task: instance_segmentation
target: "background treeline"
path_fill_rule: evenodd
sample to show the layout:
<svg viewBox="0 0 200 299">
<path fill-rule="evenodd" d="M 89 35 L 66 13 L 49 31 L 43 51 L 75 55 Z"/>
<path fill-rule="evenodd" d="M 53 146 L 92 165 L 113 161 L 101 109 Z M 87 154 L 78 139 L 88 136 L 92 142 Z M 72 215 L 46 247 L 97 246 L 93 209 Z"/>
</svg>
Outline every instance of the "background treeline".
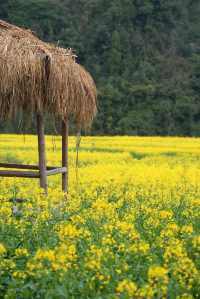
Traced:
<svg viewBox="0 0 200 299">
<path fill-rule="evenodd" d="M 97 83 L 99 94 L 99 113 L 92 130 L 93 134 L 170 135 L 177 135 L 200 136 L 200 0 L 194 0 L 61 0 L 0 0 L 0 18 L 22 26 L 29 27 L 45 40 L 76 49 L 79 62 L 85 66 L 93 75 Z M 1 125 L 0 130 L 18 130 L 17 122 L 13 124 Z"/>
</svg>

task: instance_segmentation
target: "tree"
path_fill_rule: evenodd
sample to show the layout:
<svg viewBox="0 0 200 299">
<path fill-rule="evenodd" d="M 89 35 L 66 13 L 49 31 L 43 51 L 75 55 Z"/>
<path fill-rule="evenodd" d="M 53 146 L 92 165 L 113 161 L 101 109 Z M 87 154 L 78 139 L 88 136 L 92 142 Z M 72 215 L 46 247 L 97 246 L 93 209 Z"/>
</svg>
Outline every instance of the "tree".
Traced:
<svg viewBox="0 0 200 299">
<path fill-rule="evenodd" d="M 0 7 L 0 17 L 18 25 L 29 27 L 47 41 L 75 49 L 78 56 L 78 61 L 86 67 L 92 74 L 97 84 L 99 92 L 99 112 L 93 128 L 92 134 L 128 134 L 157 135 L 200 135 L 200 103 L 199 99 L 200 85 L 200 20 L 199 16 L 200 10 L 200 2 L 196 0 L 115 0 L 111 1 L 101 0 L 1 0 Z M 49 130 L 51 121 L 47 123 Z M 15 125 L 13 131 L 17 130 Z M 8 128 L 8 124 L 3 127 Z"/>
</svg>

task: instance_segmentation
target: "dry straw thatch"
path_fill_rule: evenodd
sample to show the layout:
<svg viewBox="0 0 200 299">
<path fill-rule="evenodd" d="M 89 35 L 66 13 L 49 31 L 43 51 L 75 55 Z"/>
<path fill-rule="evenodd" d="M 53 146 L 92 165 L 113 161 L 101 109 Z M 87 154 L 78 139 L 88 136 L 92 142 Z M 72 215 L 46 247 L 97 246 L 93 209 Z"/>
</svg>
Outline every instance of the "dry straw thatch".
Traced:
<svg viewBox="0 0 200 299">
<path fill-rule="evenodd" d="M 13 117 L 19 109 L 29 113 L 46 112 L 53 114 L 55 117 L 59 117 L 64 120 L 72 116 L 75 118 L 76 123 L 80 126 L 86 127 L 90 125 L 96 113 L 96 88 L 93 80 L 90 75 L 83 67 L 76 63 L 75 58 L 71 50 L 64 49 L 41 41 L 30 31 L 12 25 L 0 20 L 0 119 L 7 119 Z"/>
</svg>

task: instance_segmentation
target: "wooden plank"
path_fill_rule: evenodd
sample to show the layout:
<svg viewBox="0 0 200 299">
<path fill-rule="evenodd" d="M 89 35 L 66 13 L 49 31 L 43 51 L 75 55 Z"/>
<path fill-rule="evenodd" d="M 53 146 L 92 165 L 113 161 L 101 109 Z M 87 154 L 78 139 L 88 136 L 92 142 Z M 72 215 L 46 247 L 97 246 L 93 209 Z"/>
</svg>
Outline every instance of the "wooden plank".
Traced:
<svg viewBox="0 0 200 299">
<path fill-rule="evenodd" d="M 62 175 L 62 188 L 63 192 L 67 192 L 68 190 L 68 121 L 62 121 L 62 167 L 66 168 L 66 173 L 65 171 Z"/>
<path fill-rule="evenodd" d="M 46 163 L 46 158 L 45 147 L 45 143 L 44 124 L 44 119 L 42 113 L 38 113 L 37 116 L 37 122 L 38 140 L 38 144 L 39 162 L 40 180 L 40 187 L 44 189 L 46 194 L 47 194 L 47 182 Z"/>
<path fill-rule="evenodd" d="M 39 168 L 39 166 L 37 165 L 24 165 L 9 163 L 0 163 L 0 168 L 7 168 L 22 169 L 29 169 L 38 170 Z M 59 168 L 58 166 L 47 166 L 47 168 L 46 166 L 47 170 L 51 170 Z"/>
<path fill-rule="evenodd" d="M 52 169 L 54 170 L 49 170 L 45 173 L 47 173 L 47 176 L 58 174 L 62 173 L 63 174 L 67 172 L 67 168 L 65 167 L 60 167 L 62 168 Z"/>
<path fill-rule="evenodd" d="M 21 171 L 5 170 L 0 170 L 0 177 L 14 177 L 31 178 L 39 178 L 40 176 L 39 172 L 33 171 Z"/>
</svg>

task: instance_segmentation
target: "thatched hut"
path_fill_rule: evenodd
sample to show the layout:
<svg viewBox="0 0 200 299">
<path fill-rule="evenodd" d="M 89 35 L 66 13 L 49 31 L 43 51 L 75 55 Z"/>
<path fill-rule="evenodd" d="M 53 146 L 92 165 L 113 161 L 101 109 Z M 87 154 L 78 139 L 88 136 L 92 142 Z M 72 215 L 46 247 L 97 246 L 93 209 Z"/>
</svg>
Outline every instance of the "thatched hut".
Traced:
<svg viewBox="0 0 200 299">
<path fill-rule="evenodd" d="M 96 88 L 93 80 L 89 73 L 81 66 L 76 63 L 75 57 L 70 49 L 64 49 L 44 42 L 37 38 L 30 30 L 26 30 L 7 23 L 0 20 L 0 120 L 12 118 L 20 111 L 37 115 L 38 140 L 39 156 L 39 167 L 32 165 L 18 165 L 1 163 L 0 166 L 3 167 L 18 169 L 29 169 L 29 171 L 4 170 L 0 171 L 0 176 L 35 177 L 39 177 L 41 187 L 47 190 L 47 176 L 57 173 L 62 173 L 63 179 L 63 191 L 67 191 L 67 148 L 68 120 L 72 116 L 79 127 L 89 127 L 96 113 Z M 46 167 L 45 150 L 44 125 L 44 113 L 51 114 L 53 117 L 60 118 L 62 122 L 62 168 Z M 36 169 L 40 171 L 31 171 Z"/>
</svg>

